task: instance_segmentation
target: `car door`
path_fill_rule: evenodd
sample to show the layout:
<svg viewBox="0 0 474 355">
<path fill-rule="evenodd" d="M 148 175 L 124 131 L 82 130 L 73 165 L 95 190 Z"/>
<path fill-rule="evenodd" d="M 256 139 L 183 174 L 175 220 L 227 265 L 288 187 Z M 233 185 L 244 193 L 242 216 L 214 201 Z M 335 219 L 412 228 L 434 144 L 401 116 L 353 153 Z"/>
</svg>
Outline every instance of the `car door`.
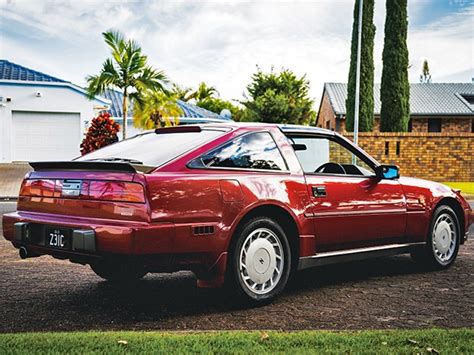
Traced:
<svg viewBox="0 0 474 355">
<path fill-rule="evenodd" d="M 402 188 L 397 180 L 381 180 L 375 177 L 374 171 L 371 167 L 371 160 L 337 136 L 311 135 L 291 137 L 298 157 L 304 171 L 308 190 L 312 203 L 307 216 L 313 220 L 315 230 L 317 251 L 337 250 L 341 249 L 394 243 L 403 239 L 405 234 L 406 216 L 406 205 Z"/>
</svg>

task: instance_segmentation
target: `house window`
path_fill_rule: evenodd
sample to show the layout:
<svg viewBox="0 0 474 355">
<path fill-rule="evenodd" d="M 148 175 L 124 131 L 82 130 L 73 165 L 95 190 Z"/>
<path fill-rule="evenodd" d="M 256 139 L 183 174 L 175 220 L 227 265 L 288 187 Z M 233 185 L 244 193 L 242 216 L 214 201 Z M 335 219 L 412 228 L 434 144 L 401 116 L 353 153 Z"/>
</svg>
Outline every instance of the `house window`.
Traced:
<svg viewBox="0 0 474 355">
<path fill-rule="evenodd" d="M 413 130 L 413 122 L 411 118 L 410 117 L 408 124 L 408 132 L 412 132 Z"/>
<path fill-rule="evenodd" d="M 326 121 L 326 129 L 330 129 L 330 121 Z"/>
<path fill-rule="evenodd" d="M 441 119 L 439 118 L 429 118 L 428 123 L 428 132 L 441 132 Z"/>
<path fill-rule="evenodd" d="M 471 133 L 474 133 L 474 119 L 472 119 L 471 126 Z"/>
</svg>

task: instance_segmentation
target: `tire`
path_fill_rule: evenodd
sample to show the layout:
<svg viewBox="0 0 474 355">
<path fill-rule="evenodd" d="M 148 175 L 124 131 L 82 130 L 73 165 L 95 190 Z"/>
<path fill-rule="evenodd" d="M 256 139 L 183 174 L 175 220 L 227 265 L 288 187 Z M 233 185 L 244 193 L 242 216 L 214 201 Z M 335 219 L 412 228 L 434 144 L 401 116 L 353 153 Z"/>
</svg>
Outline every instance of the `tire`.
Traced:
<svg viewBox="0 0 474 355">
<path fill-rule="evenodd" d="M 237 296 L 237 298 L 245 304 L 262 305 L 270 302 L 284 290 L 289 278 L 292 264 L 290 247 L 286 234 L 279 224 L 267 217 L 256 217 L 245 224 L 238 232 L 231 248 L 226 280 L 226 285 L 229 291 Z"/>
<path fill-rule="evenodd" d="M 117 283 L 127 283 L 136 281 L 144 277 L 147 273 L 143 266 L 136 264 L 132 264 L 125 261 L 121 262 L 102 261 L 90 265 L 91 269 L 100 277 L 110 282 Z"/>
<path fill-rule="evenodd" d="M 458 253 L 460 242 L 460 226 L 458 217 L 452 208 L 446 205 L 442 205 L 437 207 L 433 214 L 429 229 L 426 246 L 411 253 L 411 255 L 414 261 L 425 265 L 431 268 L 440 269 L 445 269 L 450 267 L 454 262 Z"/>
</svg>

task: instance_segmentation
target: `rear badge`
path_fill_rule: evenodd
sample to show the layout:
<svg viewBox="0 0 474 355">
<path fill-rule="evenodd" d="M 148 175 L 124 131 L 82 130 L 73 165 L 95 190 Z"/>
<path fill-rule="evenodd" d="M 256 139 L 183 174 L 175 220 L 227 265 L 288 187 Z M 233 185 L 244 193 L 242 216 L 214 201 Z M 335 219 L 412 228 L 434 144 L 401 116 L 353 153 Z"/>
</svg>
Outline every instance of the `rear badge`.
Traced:
<svg viewBox="0 0 474 355">
<path fill-rule="evenodd" d="M 64 180 L 62 184 L 62 190 L 61 195 L 67 197 L 76 197 L 80 195 L 82 182 L 81 180 Z"/>
<path fill-rule="evenodd" d="M 123 216 L 133 216 L 134 212 L 134 210 L 130 208 L 123 207 L 119 207 L 117 205 L 114 209 L 114 212 L 119 214 Z"/>
</svg>

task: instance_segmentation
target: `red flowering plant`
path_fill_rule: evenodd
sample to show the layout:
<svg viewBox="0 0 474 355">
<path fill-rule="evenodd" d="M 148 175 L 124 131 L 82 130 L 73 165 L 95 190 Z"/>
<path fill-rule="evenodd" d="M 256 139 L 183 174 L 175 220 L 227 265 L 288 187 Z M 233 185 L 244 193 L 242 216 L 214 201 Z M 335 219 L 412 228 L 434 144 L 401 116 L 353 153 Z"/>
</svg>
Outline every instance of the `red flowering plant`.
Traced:
<svg viewBox="0 0 474 355">
<path fill-rule="evenodd" d="M 120 126 L 111 118 L 109 112 L 101 112 L 97 117 L 93 118 L 85 136 L 80 146 L 81 156 L 91 152 L 108 145 L 117 142 L 118 138 L 117 134 L 120 130 Z"/>
</svg>

